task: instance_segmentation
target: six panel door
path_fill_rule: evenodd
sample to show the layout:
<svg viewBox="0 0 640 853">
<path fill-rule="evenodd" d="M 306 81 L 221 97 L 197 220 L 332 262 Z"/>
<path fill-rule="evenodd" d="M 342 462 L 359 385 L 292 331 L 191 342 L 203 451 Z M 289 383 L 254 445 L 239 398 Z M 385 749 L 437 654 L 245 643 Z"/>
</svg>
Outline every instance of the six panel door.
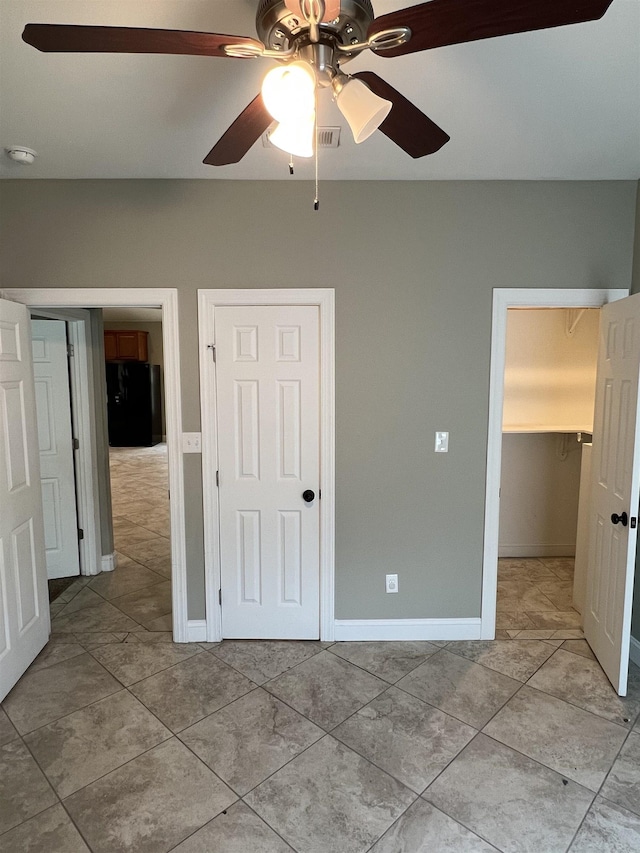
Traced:
<svg viewBox="0 0 640 853">
<path fill-rule="evenodd" d="M 0 508 L 0 657 L 0 701 L 6 695 L 46 643 L 49 635 L 50 621 L 44 551 L 44 538 L 36 425 L 36 415 L 29 321 L 26 306 L 0 299 Z"/>
<path fill-rule="evenodd" d="M 45 546 L 47 575 L 50 579 L 80 575 L 74 460 L 67 348 L 66 322 L 57 320 L 33 320 L 31 326 L 42 493 L 45 531 Z"/>
</svg>

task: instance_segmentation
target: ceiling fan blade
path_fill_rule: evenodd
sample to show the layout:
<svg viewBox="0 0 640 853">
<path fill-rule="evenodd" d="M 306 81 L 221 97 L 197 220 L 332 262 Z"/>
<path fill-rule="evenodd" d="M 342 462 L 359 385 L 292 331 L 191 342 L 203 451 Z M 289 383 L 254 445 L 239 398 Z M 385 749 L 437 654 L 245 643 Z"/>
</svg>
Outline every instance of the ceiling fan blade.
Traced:
<svg viewBox="0 0 640 853">
<path fill-rule="evenodd" d="M 419 158 L 436 152 L 449 141 L 450 137 L 404 96 L 373 72 L 365 71 L 351 75 L 366 84 L 375 94 L 392 102 L 393 108 L 378 129 L 413 158 Z"/>
<path fill-rule="evenodd" d="M 384 15 L 373 21 L 368 32 L 368 38 L 386 29 L 403 26 L 411 28 L 412 35 L 408 42 L 398 47 L 379 51 L 378 56 L 391 57 L 448 45 L 468 42 L 482 39 L 600 19 L 614 0 L 434 0 L 428 2 Z"/>
<path fill-rule="evenodd" d="M 47 24 L 31 24 L 26 25 L 22 35 L 23 41 L 44 52 L 98 52 L 143 53 L 216 56 L 225 57 L 224 47 L 230 45 L 255 45 L 262 49 L 262 43 L 252 38 L 231 35 L 164 29 Z"/>
<path fill-rule="evenodd" d="M 258 94 L 254 99 L 242 112 L 222 136 L 203 161 L 204 164 L 218 166 L 227 165 L 239 162 L 254 144 L 273 122 L 273 117 L 267 112 L 262 99 L 262 95 Z"/>
</svg>

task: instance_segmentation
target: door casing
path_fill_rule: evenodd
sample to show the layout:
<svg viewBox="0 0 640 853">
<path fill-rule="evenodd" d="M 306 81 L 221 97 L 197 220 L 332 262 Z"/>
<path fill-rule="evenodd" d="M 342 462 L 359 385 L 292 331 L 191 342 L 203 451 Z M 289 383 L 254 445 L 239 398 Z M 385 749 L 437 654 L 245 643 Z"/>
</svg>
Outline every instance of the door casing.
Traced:
<svg viewBox="0 0 640 853">
<path fill-rule="evenodd" d="M 320 640 L 329 642 L 334 640 L 335 484 L 335 432 L 334 421 L 335 399 L 335 344 L 334 319 L 335 291 L 329 288 L 303 289 L 215 289 L 198 291 L 198 310 L 202 447 L 205 568 L 205 588 L 208 642 L 219 642 L 222 638 L 222 613 L 218 595 L 221 585 L 219 538 L 219 509 L 216 473 L 218 469 L 215 367 L 211 347 L 215 346 L 215 332 L 214 319 L 216 306 L 303 305 L 318 306 L 320 315 L 320 630 Z"/>
<path fill-rule="evenodd" d="M 178 315 L 178 291 L 174 288 L 35 288 L 31 289 L 4 289 L 1 294 L 4 298 L 25 304 L 30 307 L 57 309 L 119 307 L 150 307 L 162 309 L 165 392 L 165 406 L 169 472 L 172 575 L 173 642 L 187 642 L 205 639 L 189 625 L 187 609 L 186 546 L 182 444 L 182 420 Z"/>
<path fill-rule="evenodd" d="M 504 377 L 506 349 L 507 313 L 509 308 L 596 308 L 629 295 L 629 289 L 568 289 L 494 288 L 492 326 L 486 474 L 481 621 L 481 639 L 491 639 L 495 638 L 499 526 L 503 407 L 504 393 Z"/>
</svg>

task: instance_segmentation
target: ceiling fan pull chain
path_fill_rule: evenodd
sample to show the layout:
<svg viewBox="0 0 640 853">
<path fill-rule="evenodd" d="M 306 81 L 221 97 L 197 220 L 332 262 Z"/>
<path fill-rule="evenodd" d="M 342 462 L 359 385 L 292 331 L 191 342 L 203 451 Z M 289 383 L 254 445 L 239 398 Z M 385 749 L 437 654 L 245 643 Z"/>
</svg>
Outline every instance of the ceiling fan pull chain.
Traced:
<svg viewBox="0 0 640 853">
<path fill-rule="evenodd" d="M 290 155 L 289 167 L 289 171 L 290 175 L 294 175 L 294 164 L 293 155 Z"/>
<path fill-rule="evenodd" d="M 318 177 L 319 167 L 319 147 L 318 143 L 319 139 L 318 116 L 317 109 L 317 89 L 316 92 L 316 99 L 315 122 L 315 188 L 314 211 L 319 211 L 319 181 Z"/>
</svg>

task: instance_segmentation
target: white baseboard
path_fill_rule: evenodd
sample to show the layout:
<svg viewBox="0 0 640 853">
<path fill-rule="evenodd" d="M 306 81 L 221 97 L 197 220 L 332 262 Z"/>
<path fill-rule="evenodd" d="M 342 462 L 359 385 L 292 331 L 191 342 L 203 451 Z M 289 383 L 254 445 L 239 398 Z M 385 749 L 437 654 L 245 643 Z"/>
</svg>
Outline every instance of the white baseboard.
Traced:
<svg viewBox="0 0 640 853">
<path fill-rule="evenodd" d="M 633 663 L 640 667 L 640 642 L 632 636 L 630 638 L 630 658 Z"/>
<path fill-rule="evenodd" d="M 335 620 L 335 641 L 388 641 L 443 640 L 469 640 L 480 639 L 481 629 L 481 618 L 434 618 L 430 619 L 399 619 Z"/>
<path fill-rule="evenodd" d="M 101 560 L 101 568 L 102 572 L 110 572 L 114 571 L 117 566 L 117 557 L 115 552 L 107 555 L 102 555 Z"/>
<path fill-rule="evenodd" d="M 187 642 L 205 642 L 207 638 L 207 623 L 205 619 L 200 620 L 188 620 L 187 625 Z"/>
<path fill-rule="evenodd" d="M 571 557 L 575 556 L 575 542 L 567 544 L 499 544 L 498 554 L 500 558 L 555 557 Z"/>
</svg>

